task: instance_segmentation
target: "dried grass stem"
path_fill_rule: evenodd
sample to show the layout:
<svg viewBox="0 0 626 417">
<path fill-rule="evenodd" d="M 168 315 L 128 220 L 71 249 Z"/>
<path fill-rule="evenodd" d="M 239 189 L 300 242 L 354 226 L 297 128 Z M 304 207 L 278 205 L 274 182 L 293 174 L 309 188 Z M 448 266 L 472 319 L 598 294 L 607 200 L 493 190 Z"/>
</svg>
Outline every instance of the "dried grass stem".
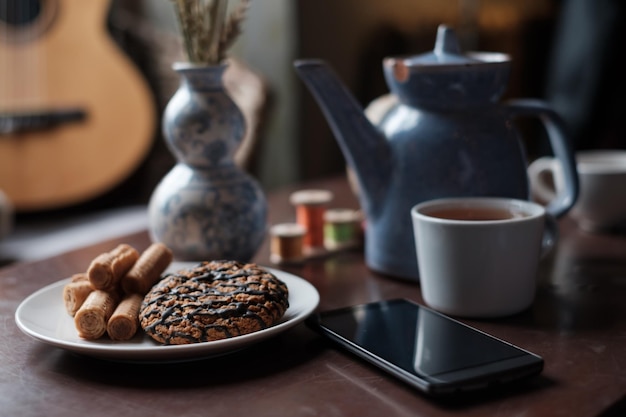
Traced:
<svg viewBox="0 0 626 417">
<path fill-rule="evenodd" d="M 242 24 L 245 18 L 251 0 L 241 0 L 231 14 L 227 16 L 228 0 L 170 0 L 174 3 L 177 18 L 182 34 L 185 51 L 188 59 L 193 63 L 215 65 L 225 59 L 228 50 L 240 35 L 242 31 Z"/>
</svg>

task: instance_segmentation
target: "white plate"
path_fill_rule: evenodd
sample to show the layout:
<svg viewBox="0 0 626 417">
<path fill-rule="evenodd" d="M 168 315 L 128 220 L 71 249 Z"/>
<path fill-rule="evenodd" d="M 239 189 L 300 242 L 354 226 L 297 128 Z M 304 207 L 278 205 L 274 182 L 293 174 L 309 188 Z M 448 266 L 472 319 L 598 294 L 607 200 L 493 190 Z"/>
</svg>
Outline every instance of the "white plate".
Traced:
<svg viewBox="0 0 626 417">
<path fill-rule="evenodd" d="M 198 359 L 221 355 L 241 349 L 282 332 L 301 322 L 312 313 L 319 303 L 319 294 L 313 285 L 299 277 L 282 271 L 266 268 L 286 284 L 289 290 L 289 307 L 281 321 L 272 327 L 252 333 L 223 340 L 183 345 L 161 345 L 154 341 L 140 329 L 135 337 L 128 341 L 113 341 L 105 337 L 95 341 L 88 341 L 80 338 L 74 326 L 73 318 L 65 311 L 62 294 L 63 287 L 70 279 L 65 279 L 42 288 L 25 299 L 18 307 L 15 314 L 15 319 L 18 326 L 24 333 L 42 342 L 78 353 L 95 357 L 114 360 L 148 362 L 175 361 Z M 182 269 L 197 264 L 181 263 L 173 263 L 168 270 Z"/>
</svg>

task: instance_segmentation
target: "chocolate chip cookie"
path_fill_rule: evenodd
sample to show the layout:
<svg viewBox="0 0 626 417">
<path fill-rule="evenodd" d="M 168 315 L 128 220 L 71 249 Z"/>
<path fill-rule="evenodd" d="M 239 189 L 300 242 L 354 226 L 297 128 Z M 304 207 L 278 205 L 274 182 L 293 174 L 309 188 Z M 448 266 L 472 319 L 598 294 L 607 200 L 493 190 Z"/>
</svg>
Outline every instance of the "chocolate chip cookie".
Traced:
<svg viewBox="0 0 626 417">
<path fill-rule="evenodd" d="M 186 344 L 218 340 L 250 333 L 272 326 L 280 320 L 288 307 L 288 288 L 284 283 L 268 271 L 254 264 L 245 264 L 234 261 L 212 261 L 201 263 L 193 268 L 167 274 L 145 295 L 139 315 L 141 326 L 153 339 L 164 344 Z"/>
</svg>

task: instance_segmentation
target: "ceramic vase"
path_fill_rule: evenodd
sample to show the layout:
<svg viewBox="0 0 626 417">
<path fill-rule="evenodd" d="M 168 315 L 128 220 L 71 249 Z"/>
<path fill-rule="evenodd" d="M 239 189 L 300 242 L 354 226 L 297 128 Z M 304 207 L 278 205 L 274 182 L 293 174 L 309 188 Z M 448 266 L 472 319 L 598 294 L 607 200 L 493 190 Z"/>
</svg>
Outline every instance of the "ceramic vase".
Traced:
<svg viewBox="0 0 626 417">
<path fill-rule="evenodd" d="M 227 65 L 203 66 L 177 62 L 173 67 L 180 77 L 181 84 L 166 106 L 162 127 L 167 146 L 176 158 L 178 162 L 161 181 L 153 192 L 149 205 L 149 226 L 152 240 L 164 243 L 172 250 L 177 260 L 190 261 L 225 259 L 248 261 L 252 258 L 264 240 L 267 226 L 267 203 L 261 187 L 252 177 L 235 164 L 234 155 L 244 136 L 245 122 L 242 113 L 224 89 L 223 75 Z"/>
</svg>

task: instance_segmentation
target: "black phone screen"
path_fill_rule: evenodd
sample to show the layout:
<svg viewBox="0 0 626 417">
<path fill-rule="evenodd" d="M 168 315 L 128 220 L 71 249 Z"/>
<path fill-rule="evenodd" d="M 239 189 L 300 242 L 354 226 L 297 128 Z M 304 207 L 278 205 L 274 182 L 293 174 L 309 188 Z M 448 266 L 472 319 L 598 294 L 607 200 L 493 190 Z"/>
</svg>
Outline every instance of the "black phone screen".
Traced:
<svg viewBox="0 0 626 417">
<path fill-rule="evenodd" d="M 463 381 L 478 380 L 488 381 L 487 376 L 499 375 L 500 378 L 516 369 L 521 373 L 535 373 L 541 370 L 543 362 L 539 357 L 510 344 L 486 334 L 427 308 L 403 299 L 366 304 L 322 313 L 318 316 L 318 326 L 345 345 L 347 343 L 366 353 L 405 371 L 419 380 L 419 385 L 450 384 L 462 387 Z"/>
</svg>

